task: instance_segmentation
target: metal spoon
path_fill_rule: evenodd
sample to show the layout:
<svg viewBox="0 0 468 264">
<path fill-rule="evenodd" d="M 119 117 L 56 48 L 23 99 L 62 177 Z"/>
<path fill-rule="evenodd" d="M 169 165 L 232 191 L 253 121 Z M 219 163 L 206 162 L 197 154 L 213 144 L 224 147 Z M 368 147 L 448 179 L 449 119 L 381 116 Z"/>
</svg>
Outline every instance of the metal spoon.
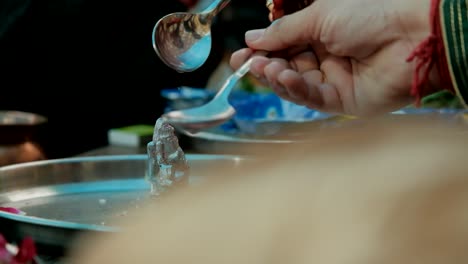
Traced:
<svg viewBox="0 0 468 264">
<path fill-rule="evenodd" d="M 198 107 L 187 109 L 172 111 L 164 114 L 162 117 L 169 123 L 180 130 L 185 130 L 191 133 L 195 133 L 201 130 L 219 125 L 230 119 L 235 113 L 235 109 L 230 104 L 228 100 L 230 92 L 234 88 L 236 84 L 245 74 L 249 72 L 253 56 L 263 56 L 268 53 L 265 51 L 257 51 L 238 69 L 231 75 L 229 77 L 224 83 L 213 99 L 206 104 Z"/>
<path fill-rule="evenodd" d="M 179 72 L 191 72 L 202 66 L 206 61 L 210 54 L 212 42 L 211 35 L 211 26 L 213 19 L 223 8 L 229 4 L 230 0 L 215 0 L 202 11 L 198 13 L 180 12 L 169 14 L 160 19 L 154 27 L 152 35 L 153 39 L 153 47 L 160 59 L 168 66 Z"/>
</svg>

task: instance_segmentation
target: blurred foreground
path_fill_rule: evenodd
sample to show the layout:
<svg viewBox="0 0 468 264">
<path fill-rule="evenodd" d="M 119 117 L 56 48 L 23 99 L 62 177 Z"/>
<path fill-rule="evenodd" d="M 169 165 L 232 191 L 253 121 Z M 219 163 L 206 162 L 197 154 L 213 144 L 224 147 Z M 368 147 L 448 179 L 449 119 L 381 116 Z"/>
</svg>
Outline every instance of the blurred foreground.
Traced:
<svg viewBox="0 0 468 264">
<path fill-rule="evenodd" d="M 244 171 L 212 171 L 213 183 L 202 187 L 177 190 L 146 208 L 133 218 L 126 218 L 125 231 L 113 237 L 83 237 L 70 257 L 71 263 L 217 263 L 312 263 L 316 264 L 375 263 L 468 263 L 468 167 L 466 149 L 468 138 L 460 127 L 448 127 L 437 122 L 418 122 L 414 120 L 372 121 L 363 126 L 329 131 L 303 145 L 293 145 L 289 147 L 273 148 L 258 156 L 259 162 Z"/>
</svg>

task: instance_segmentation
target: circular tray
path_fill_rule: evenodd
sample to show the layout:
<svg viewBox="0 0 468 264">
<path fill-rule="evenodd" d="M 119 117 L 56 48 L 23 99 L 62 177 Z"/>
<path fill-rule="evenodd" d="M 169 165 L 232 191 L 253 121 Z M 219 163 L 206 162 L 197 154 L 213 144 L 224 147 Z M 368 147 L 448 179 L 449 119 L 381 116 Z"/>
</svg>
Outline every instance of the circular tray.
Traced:
<svg viewBox="0 0 468 264">
<path fill-rule="evenodd" d="M 76 235 L 83 231 L 87 232 L 112 233 L 119 230 L 119 226 L 114 226 L 111 222 L 116 219 L 137 213 L 139 205 L 149 197 L 149 185 L 144 179 L 147 155 L 119 155 L 117 156 L 102 156 L 71 158 L 25 163 L 7 166 L 0 168 L 0 207 L 13 207 L 25 212 L 24 216 L 0 211 L 0 233 L 4 234 L 9 241 L 19 241 L 26 236 L 31 236 L 39 246 L 56 254 L 69 247 Z M 201 183 L 209 171 L 217 167 L 228 168 L 235 168 L 243 165 L 246 159 L 239 156 L 223 155 L 186 154 L 191 170 L 189 182 L 193 184 Z"/>
</svg>

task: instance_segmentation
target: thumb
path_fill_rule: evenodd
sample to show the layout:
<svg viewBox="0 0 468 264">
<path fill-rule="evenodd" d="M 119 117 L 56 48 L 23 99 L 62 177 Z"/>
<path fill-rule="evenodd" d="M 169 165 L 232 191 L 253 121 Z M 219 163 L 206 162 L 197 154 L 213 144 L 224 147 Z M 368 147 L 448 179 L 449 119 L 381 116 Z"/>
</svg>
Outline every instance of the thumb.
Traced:
<svg viewBox="0 0 468 264">
<path fill-rule="evenodd" d="M 320 17 L 316 7 L 312 4 L 306 8 L 292 14 L 283 17 L 274 21 L 270 26 L 265 29 L 259 29 L 248 31 L 246 32 L 245 37 L 246 44 L 252 49 L 257 50 L 276 51 L 303 44 L 309 43 L 314 40 L 318 40 L 320 34 L 319 21 Z"/>
</svg>

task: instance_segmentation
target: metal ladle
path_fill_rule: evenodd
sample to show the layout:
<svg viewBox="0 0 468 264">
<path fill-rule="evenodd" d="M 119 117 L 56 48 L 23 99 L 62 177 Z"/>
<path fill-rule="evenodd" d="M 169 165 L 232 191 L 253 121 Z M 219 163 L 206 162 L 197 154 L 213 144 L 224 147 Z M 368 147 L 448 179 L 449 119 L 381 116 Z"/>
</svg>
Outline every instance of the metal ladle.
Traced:
<svg viewBox="0 0 468 264">
<path fill-rule="evenodd" d="M 153 32 L 153 46 L 158 56 L 170 67 L 180 72 L 190 72 L 196 70 L 206 62 L 211 50 L 211 34 L 210 29 L 213 18 L 231 1 L 228 0 L 215 0 L 203 11 L 199 13 L 175 13 L 167 15 L 160 19 L 155 26 Z M 167 113 L 162 116 L 166 121 L 180 130 L 185 130 L 186 132 L 195 133 L 201 130 L 221 124 L 230 119 L 235 113 L 235 109 L 229 104 L 228 99 L 230 92 L 235 85 L 245 74 L 249 72 L 252 59 L 250 59 L 230 76 L 225 82 L 214 98 L 206 104 L 195 108 L 173 111 Z M 260 51 L 253 55 L 266 55 L 266 52 Z"/>
<path fill-rule="evenodd" d="M 202 66 L 206 61 L 210 54 L 212 42 L 211 35 L 211 27 L 213 19 L 221 10 L 229 4 L 230 0 L 215 0 L 202 11 L 198 13 L 182 12 L 172 13 L 165 16 L 158 21 L 154 27 L 152 37 L 153 47 L 160 59 L 168 66 L 179 72 L 191 72 Z"/>
</svg>

